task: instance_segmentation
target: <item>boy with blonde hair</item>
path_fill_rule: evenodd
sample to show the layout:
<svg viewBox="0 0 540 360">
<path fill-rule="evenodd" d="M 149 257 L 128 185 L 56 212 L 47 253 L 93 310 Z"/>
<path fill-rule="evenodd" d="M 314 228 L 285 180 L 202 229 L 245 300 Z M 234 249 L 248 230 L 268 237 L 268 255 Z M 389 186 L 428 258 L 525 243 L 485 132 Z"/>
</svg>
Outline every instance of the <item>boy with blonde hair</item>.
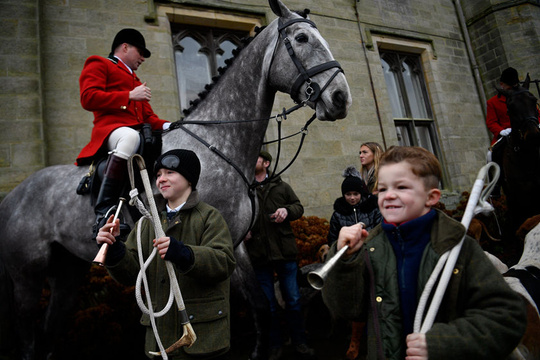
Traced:
<svg viewBox="0 0 540 360">
<path fill-rule="evenodd" d="M 329 257 L 347 244 L 350 248 L 328 276 L 323 293 L 324 302 L 337 316 L 353 319 L 368 319 L 368 359 L 503 359 L 517 346 L 525 330 L 526 321 L 524 304 L 517 294 L 512 291 L 474 240 L 466 237 L 433 327 L 424 334 L 413 332 L 413 324 L 419 298 L 428 279 L 441 255 L 459 243 L 467 231 L 462 225 L 434 208 L 440 198 L 441 167 L 434 155 L 420 147 L 391 147 L 381 158 L 378 174 L 378 205 L 385 221 L 369 233 L 358 225 L 342 228 L 338 240 L 329 253 Z"/>
</svg>

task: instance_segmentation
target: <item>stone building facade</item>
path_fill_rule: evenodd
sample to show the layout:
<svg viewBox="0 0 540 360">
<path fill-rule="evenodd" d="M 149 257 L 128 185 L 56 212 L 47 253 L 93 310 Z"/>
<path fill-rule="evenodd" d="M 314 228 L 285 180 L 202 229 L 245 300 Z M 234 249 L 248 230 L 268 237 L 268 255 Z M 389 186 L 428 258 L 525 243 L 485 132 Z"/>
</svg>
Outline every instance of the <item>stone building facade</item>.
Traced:
<svg viewBox="0 0 540 360">
<path fill-rule="evenodd" d="M 358 152 L 360 143 L 375 140 L 385 147 L 410 142 L 430 145 L 441 161 L 445 173 L 444 190 L 450 198 L 470 189 L 478 171 L 484 163 L 490 136 L 485 124 L 485 100 L 493 95 L 501 71 L 509 65 L 518 69 L 522 80 L 528 70 L 533 79 L 539 78 L 538 69 L 540 20 L 540 2 L 536 0 L 310 0 L 284 0 L 290 9 L 311 8 L 310 16 L 330 46 L 334 56 L 342 65 L 351 89 L 353 103 L 347 118 L 333 123 L 316 121 L 311 125 L 301 155 L 283 177 L 295 190 L 306 208 L 306 214 L 329 218 L 335 198 L 340 196 L 341 172 L 348 165 L 359 165 Z M 275 17 L 265 0 L 171 0 L 167 1 L 99 0 L 0 0 L 0 198 L 37 169 L 52 165 L 73 163 L 79 151 L 89 141 L 93 115 L 80 107 L 78 79 L 86 57 L 95 54 L 107 56 L 114 36 L 120 28 L 133 27 L 143 32 L 152 55 L 136 72 L 152 89 L 152 106 L 159 117 L 173 121 L 181 118 L 181 109 L 187 105 L 180 103 L 173 39 L 177 26 L 199 26 L 252 33 L 254 27 L 267 24 Z M 411 96 L 414 91 L 406 86 L 411 77 L 426 110 L 421 116 L 414 115 L 414 100 L 404 117 L 395 101 L 404 93 Z M 312 114 L 312 110 L 304 109 L 290 116 L 283 126 L 284 135 L 297 132 Z M 294 154 L 298 141 L 293 139 L 284 143 L 280 163 L 285 164 Z M 274 106 L 276 112 L 293 104 L 288 95 L 279 94 Z M 271 122 L 266 136 L 269 141 L 277 136 L 276 125 Z M 405 67 L 394 73 L 393 61 Z"/>
</svg>

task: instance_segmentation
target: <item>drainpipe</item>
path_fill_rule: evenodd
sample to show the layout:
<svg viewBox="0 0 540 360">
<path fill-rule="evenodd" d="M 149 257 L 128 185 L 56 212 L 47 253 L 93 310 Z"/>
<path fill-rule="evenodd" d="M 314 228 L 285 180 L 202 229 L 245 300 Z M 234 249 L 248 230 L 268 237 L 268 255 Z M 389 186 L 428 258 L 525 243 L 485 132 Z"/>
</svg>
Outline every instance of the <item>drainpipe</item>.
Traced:
<svg viewBox="0 0 540 360">
<path fill-rule="evenodd" d="M 486 97 L 482 82 L 479 71 L 479 67 L 477 63 L 473 52 L 469 35 L 465 19 L 461 5 L 459 0 L 454 0 L 454 3 L 458 17 L 462 33 L 466 44 L 467 50 L 471 64 L 477 88 L 480 98 L 482 110 L 485 118 L 486 118 Z"/>
<path fill-rule="evenodd" d="M 358 4 L 360 0 L 355 0 L 355 9 L 360 36 L 361 38 L 362 46 L 367 66 L 370 83 L 371 88 L 375 105 L 376 111 L 377 116 L 382 137 L 383 145 L 384 149 L 387 150 L 387 145 L 384 133 L 384 129 L 382 123 L 378 102 L 374 86 L 373 80 L 373 76 L 371 71 L 365 43 L 362 30 L 360 23 L 360 20 L 358 8 Z"/>
</svg>

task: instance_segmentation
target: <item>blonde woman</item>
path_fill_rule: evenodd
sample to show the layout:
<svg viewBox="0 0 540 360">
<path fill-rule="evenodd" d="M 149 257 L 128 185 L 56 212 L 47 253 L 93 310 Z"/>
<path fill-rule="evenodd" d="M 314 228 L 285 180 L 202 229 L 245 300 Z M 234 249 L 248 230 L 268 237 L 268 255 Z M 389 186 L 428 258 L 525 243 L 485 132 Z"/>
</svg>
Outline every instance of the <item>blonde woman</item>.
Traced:
<svg viewBox="0 0 540 360">
<path fill-rule="evenodd" d="M 376 190 L 377 182 L 376 176 L 377 170 L 379 166 L 379 161 L 381 156 L 383 152 L 382 147 L 378 143 L 374 142 L 367 142 L 362 144 L 361 144 L 359 153 L 360 163 L 361 161 L 360 173 L 363 179 L 367 185 L 369 191 L 372 193 Z"/>
</svg>

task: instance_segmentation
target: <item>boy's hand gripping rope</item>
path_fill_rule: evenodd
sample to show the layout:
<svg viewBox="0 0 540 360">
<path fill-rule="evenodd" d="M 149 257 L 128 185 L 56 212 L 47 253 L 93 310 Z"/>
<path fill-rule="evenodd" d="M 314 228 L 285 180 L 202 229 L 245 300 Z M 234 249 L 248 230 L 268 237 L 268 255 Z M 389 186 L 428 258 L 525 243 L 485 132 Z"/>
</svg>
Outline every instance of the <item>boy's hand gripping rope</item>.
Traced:
<svg viewBox="0 0 540 360">
<path fill-rule="evenodd" d="M 453 248 L 442 255 L 432 273 L 424 289 L 419 302 L 415 317 L 414 328 L 414 333 L 426 333 L 432 326 L 448 284 L 465 238 L 466 233 L 459 243 Z M 461 222 L 467 230 L 472 219 L 476 214 L 490 212 L 494 210 L 491 204 L 486 201 L 496 184 L 500 174 L 500 168 L 496 163 L 490 162 L 481 168 L 474 184 Z M 438 285 L 423 323 L 422 320 L 428 299 L 444 265 L 444 268 Z M 484 183 L 487 178 L 488 183 L 484 189 Z"/>
<path fill-rule="evenodd" d="M 170 280 L 170 292 L 168 301 L 164 309 L 159 312 L 154 313 L 146 274 L 146 270 L 157 253 L 156 247 L 145 262 L 142 252 L 141 235 L 141 227 L 142 221 L 138 221 L 137 234 L 139 261 L 141 268 L 137 277 L 135 294 L 138 305 L 142 312 L 149 315 L 154 335 L 160 351 L 158 352 L 150 352 L 151 355 L 156 355 L 161 356 L 164 360 L 168 359 L 167 354 L 181 347 L 185 346 L 190 347 L 197 339 L 196 335 L 189 321 L 185 306 L 176 276 L 173 264 L 169 261 L 164 259 Z M 152 220 L 156 237 L 157 238 L 165 236 L 154 199 L 149 177 L 146 168 L 144 160 L 141 156 L 136 154 L 131 157 L 128 166 L 130 180 L 132 188 L 130 195 L 130 205 L 135 206 L 145 218 Z M 160 317 L 166 314 L 170 309 L 174 300 L 175 300 L 180 314 L 184 332 L 182 337 L 176 342 L 165 350 L 160 339 L 155 321 L 155 317 Z M 133 164 L 135 158 L 139 167 L 144 187 L 151 213 L 148 212 L 143 203 L 138 197 L 138 193 L 135 183 Z M 147 306 L 143 302 L 141 292 L 141 282 L 144 284 Z"/>
</svg>

